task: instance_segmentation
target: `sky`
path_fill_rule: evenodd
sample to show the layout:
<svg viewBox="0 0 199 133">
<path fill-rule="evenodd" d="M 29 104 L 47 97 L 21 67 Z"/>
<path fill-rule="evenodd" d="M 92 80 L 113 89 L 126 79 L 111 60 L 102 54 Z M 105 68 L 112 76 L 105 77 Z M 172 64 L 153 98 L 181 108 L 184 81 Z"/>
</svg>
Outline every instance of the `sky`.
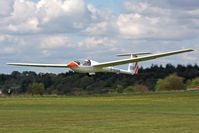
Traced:
<svg viewBox="0 0 199 133">
<path fill-rule="evenodd" d="M 19 62 L 42 63 L 68 63 L 74 60 L 92 59 L 101 62 L 120 59 L 114 55 L 123 53 L 146 52 L 158 53 L 189 48 L 193 48 L 195 51 L 191 53 L 182 54 L 144 62 L 140 62 L 138 66 L 149 67 L 153 64 L 164 65 L 169 63 L 174 65 L 181 64 L 185 65 L 190 64 L 199 64 L 199 1 L 197 0 L 141 0 L 55 0 L 0 0 L 0 73 L 10 73 L 13 71 L 21 71 L 50 72 L 58 73 L 67 71 L 67 69 L 45 68 L 20 67 L 14 66 L 7 66 L 6 62 Z M 127 68 L 127 65 L 120 67 Z"/>
</svg>

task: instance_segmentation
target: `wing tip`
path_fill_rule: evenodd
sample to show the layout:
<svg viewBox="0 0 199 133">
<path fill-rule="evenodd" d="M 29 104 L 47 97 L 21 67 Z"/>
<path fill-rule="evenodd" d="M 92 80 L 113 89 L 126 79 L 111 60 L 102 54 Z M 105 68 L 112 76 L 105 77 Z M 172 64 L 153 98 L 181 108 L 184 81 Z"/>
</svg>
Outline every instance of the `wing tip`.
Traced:
<svg viewBox="0 0 199 133">
<path fill-rule="evenodd" d="M 6 65 L 13 65 L 15 63 L 6 63 Z"/>
<path fill-rule="evenodd" d="M 187 52 L 193 52 L 195 50 L 191 48 L 188 48 L 190 49 L 185 49 L 180 51 Z"/>
<path fill-rule="evenodd" d="M 19 65 L 23 63 L 21 63 L 5 63 L 8 65 Z"/>
<path fill-rule="evenodd" d="M 190 48 L 191 49 L 187 49 L 190 51 L 194 51 L 194 49 Z"/>
</svg>

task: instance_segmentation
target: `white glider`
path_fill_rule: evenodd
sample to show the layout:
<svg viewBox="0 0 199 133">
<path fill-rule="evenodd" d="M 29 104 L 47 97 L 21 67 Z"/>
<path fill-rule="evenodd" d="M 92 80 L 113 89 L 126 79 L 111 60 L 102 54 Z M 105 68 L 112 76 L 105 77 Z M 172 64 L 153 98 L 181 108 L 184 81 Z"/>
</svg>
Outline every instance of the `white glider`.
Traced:
<svg viewBox="0 0 199 133">
<path fill-rule="evenodd" d="M 28 63 L 7 63 L 7 65 L 23 66 L 38 67 L 48 67 L 65 68 L 69 68 L 76 72 L 83 73 L 88 73 L 89 75 L 93 75 L 97 72 L 110 72 L 128 74 L 134 75 L 138 74 L 138 62 L 140 62 L 154 59 L 167 56 L 193 51 L 193 49 L 186 49 L 182 50 L 174 51 L 169 52 L 156 54 L 146 53 L 136 53 L 120 54 L 116 56 L 130 56 L 130 58 L 129 59 L 125 59 L 107 62 L 99 63 L 95 61 L 91 60 L 85 60 L 82 64 L 78 61 L 73 61 L 68 64 L 46 64 Z M 127 64 L 129 63 L 128 70 L 119 69 L 112 66 Z M 150 55 L 139 57 L 136 56 L 140 55 L 145 55 L 148 54 L 152 54 Z"/>
</svg>

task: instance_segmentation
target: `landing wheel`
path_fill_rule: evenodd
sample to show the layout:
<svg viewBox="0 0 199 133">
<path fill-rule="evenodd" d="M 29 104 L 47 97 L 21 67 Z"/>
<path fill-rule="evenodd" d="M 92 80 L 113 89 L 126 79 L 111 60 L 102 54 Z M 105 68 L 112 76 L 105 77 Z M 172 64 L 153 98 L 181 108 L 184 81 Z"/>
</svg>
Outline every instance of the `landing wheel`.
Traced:
<svg viewBox="0 0 199 133">
<path fill-rule="evenodd" d="M 87 75 L 88 77 L 92 77 L 91 76 L 93 75 L 90 75 L 88 72 Z"/>
</svg>

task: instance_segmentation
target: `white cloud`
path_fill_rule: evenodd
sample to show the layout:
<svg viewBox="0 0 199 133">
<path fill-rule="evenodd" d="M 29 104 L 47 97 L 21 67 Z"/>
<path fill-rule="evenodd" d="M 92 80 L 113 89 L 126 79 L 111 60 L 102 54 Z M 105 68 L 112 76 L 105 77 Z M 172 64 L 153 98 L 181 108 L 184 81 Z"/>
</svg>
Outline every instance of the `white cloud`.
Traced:
<svg viewBox="0 0 199 133">
<path fill-rule="evenodd" d="M 4 41 L 5 37 L 6 36 L 1 35 L 0 38 L 0 42 Z"/>
<path fill-rule="evenodd" d="M 0 15 L 1 17 L 8 16 L 9 16 L 12 11 L 12 6 L 11 5 L 13 4 L 13 0 L 1 0 L 0 3 Z"/>
<path fill-rule="evenodd" d="M 117 43 L 116 42 L 115 40 L 111 40 L 111 39 L 105 37 L 103 38 L 98 39 L 94 37 L 89 37 L 91 38 L 87 38 L 79 42 L 78 41 L 78 46 L 80 47 L 84 47 L 85 49 L 85 47 L 89 49 L 98 48 L 103 47 L 101 48 L 115 47 L 113 46 Z"/>
<path fill-rule="evenodd" d="M 140 21 L 138 20 L 142 17 L 138 14 L 123 14 L 119 16 L 117 24 L 118 24 L 120 31 L 123 34 L 130 35 L 134 36 L 142 34 L 144 34 L 144 32 L 147 32 L 144 28 L 143 26 L 145 25 L 138 24 L 140 23 L 135 21 Z"/>
<path fill-rule="evenodd" d="M 120 15 L 117 22 L 121 32 L 125 37 L 130 38 L 135 38 L 140 39 L 144 38 L 171 39 L 186 39 L 198 37 L 197 35 L 199 31 L 194 28 L 199 26 L 199 24 L 194 22 L 198 21 L 198 17 L 194 16 L 195 12 L 197 12 L 197 10 L 196 9 L 192 10 L 187 10 L 157 7 L 157 5 L 152 2 L 136 2 L 132 1 L 128 1 L 123 3 L 123 8 L 124 12 Z"/>
<path fill-rule="evenodd" d="M 63 8 L 65 12 L 74 13 L 74 12 L 77 13 L 75 12 L 80 13 L 81 13 L 85 12 L 86 6 L 83 0 L 68 0 L 63 2 L 65 3 L 62 5 L 62 9 Z"/>
<path fill-rule="evenodd" d="M 1 55 L 2 53 L 5 54 L 11 54 L 15 53 L 15 49 L 10 47 L 5 47 L 0 50 Z"/>
<path fill-rule="evenodd" d="M 106 31 L 110 28 L 108 28 L 109 24 L 108 23 L 104 21 L 105 22 L 101 22 L 96 24 L 92 24 L 88 27 L 86 28 L 84 32 L 92 35 L 99 35 L 107 33 L 109 31 Z"/>
<path fill-rule="evenodd" d="M 0 35 L 0 46 L 10 46 L 11 47 L 21 45 L 25 45 L 25 43 L 23 37 L 19 37 L 6 34 L 2 35 Z"/>
<path fill-rule="evenodd" d="M 53 63 L 69 61 L 80 57 L 81 58 L 90 57 L 93 59 L 104 59 L 100 61 L 112 60 L 114 54 L 126 52 L 152 52 L 157 51 L 161 52 L 191 47 L 199 41 L 198 37 L 199 33 L 199 8 L 196 6 L 198 2 L 195 0 L 191 0 L 195 5 L 182 0 L 182 2 L 169 0 L 162 1 L 152 0 L 148 1 L 148 0 L 137 1 L 133 0 L 125 0 L 121 6 L 121 12 L 116 13 L 110 8 L 103 9 L 87 3 L 83 0 L 42 0 L 35 2 L 28 0 L 0 0 L 0 54 L 6 58 L 12 58 L 18 61 L 33 61 L 35 60 L 40 62 L 47 61 Z M 198 52 L 193 52 L 193 54 L 187 54 L 187 55 L 170 58 L 164 62 L 161 59 L 154 62 L 165 63 L 171 61 L 175 63 L 182 63 L 182 60 L 188 60 L 184 63 L 197 62 L 199 56 Z M 185 7 L 186 3 L 190 7 Z"/>
<path fill-rule="evenodd" d="M 196 62 L 194 61 L 197 61 L 197 58 L 192 56 L 187 55 L 183 55 L 184 60 L 192 61 Z"/>
<path fill-rule="evenodd" d="M 46 36 L 48 37 L 44 37 L 40 39 L 40 47 L 46 49 L 52 49 L 56 48 L 69 47 L 71 46 L 71 43 L 67 37 L 61 36 Z"/>
<path fill-rule="evenodd" d="M 39 31 L 39 28 L 37 27 L 38 25 L 38 20 L 35 18 L 31 18 L 33 19 L 28 20 L 25 22 L 20 24 L 14 25 L 12 24 L 8 25 L 8 30 L 12 31 L 13 32 L 19 33 L 30 32 L 30 31 L 34 33 L 35 32 Z"/>
<path fill-rule="evenodd" d="M 38 3 L 32 2 L 28 0 L 13 0 L 13 2 L 4 2 L 6 1 L 1 2 L 0 4 L 2 3 L 2 5 L 6 5 L 7 9 L 8 10 L 2 10 L 2 12 L 0 8 L 0 14 L 7 15 L 6 17 L 2 18 L 1 22 L 0 23 L 1 32 L 8 32 L 20 34 L 29 33 L 29 34 L 36 33 L 46 33 L 50 31 L 51 33 L 64 32 L 73 32 L 76 30 L 80 30 L 86 26 L 90 20 L 89 11 L 84 1 L 82 0 L 64 0 L 66 1 L 60 0 L 40 0 Z M 10 1 L 12 0 L 7 0 Z"/>
<path fill-rule="evenodd" d="M 40 53 L 42 53 L 42 55 L 46 56 L 46 57 L 51 55 L 49 51 L 48 50 L 44 50 Z"/>
<path fill-rule="evenodd" d="M 87 25 L 88 25 L 89 17 L 89 13 L 87 8 L 83 0 L 64 0 L 66 1 L 58 0 L 41 0 L 38 4 L 37 12 L 37 16 L 39 16 L 40 23 L 39 24 L 39 28 L 41 28 L 41 31 L 47 33 L 51 32 L 52 33 L 68 33 L 80 31 Z"/>
<path fill-rule="evenodd" d="M 197 13 L 199 9 L 196 8 L 188 10 L 157 7 L 161 2 L 156 5 L 154 1 L 148 2 L 150 1 L 136 2 L 133 0 L 126 1 L 122 3 L 123 10 L 117 17 L 111 9 L 100 10 L 91 4 L 87 4 L 82 0 L 41 0 L 38 2 L 32 2 L 28 0 L 9 0 L 9 2 L 2 1 L 8 5 L 8 9 L 13 9 L 8 11 L 10 15 L 7 14 L 7 17 L 3 17 L 0 23 L 0 28 L 2 33 L 29 34 L 49 34 L 68 33 L 85 35 L 94 36 L 117 36 L 115 37 L 121 36 L 125 38 L 141 39 L 145 38 L 170 39 L 181 39 L 192 38 L 196 37 L 199 32 L 195 27 L 199 27 L 198 21 L 199 21 Z M 169 2 L 167 1 L 162 3 Z"/>
</svg>

